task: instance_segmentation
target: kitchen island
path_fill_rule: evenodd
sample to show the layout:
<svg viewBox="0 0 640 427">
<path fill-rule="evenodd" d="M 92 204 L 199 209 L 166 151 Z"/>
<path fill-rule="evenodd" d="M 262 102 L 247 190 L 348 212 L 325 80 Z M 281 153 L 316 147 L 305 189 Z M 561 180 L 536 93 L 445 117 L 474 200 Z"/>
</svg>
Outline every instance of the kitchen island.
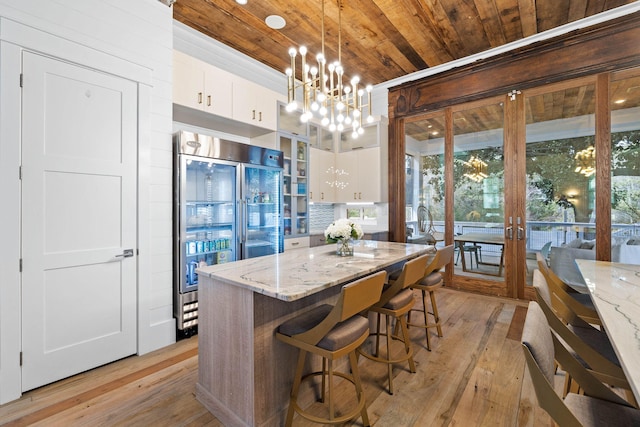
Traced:
<svg viewBox="0 0 640 427">
<path fill-rule="evenodd" d="M 428 246 L 376 241 L 356 241 L 354 247 L 354 256 L 340 257 L 336 255 L 336 245 L 296 249 L 273 255 L 206 267 L 199 269 L 199 370 L 196 398 L 226 426 L 281 426 L 285 417 L 297 354 L 297 350 L 275 339 L 275 331 L 280 324 L 320 304 L 335 302 L 342 285 L 377 271 L 398 268 L 401 263 L 433 250 Z M 313 393 L 308 393 L 308 403 L 313 401 Z"/>
</svg>

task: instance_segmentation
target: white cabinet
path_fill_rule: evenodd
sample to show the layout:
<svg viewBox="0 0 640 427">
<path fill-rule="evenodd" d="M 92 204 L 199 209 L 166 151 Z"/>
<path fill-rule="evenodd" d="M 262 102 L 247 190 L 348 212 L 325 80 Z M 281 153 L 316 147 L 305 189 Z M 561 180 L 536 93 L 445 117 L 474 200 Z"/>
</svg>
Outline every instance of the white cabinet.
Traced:
<svg viewBox="0 0 640 427">
<path fill-rule="evenodd" d="M 320 203 L 333 203 L 335 200 L 335 192 L 332 184 L 336 177 L 334 173 L 335 169 L 335 154 L 331 151 L 323 150 L 314 148 L 310 148 L 310 179 L 309 198 L 311 202 Z"/>
<path fill-rule="evenodd" d="M 306 237 L 302 237 L 285 239 L 284 242 L 284 250 L 287 251 L 293 249 L 301 248 L 305 248 L 310 246 L 310 240 L 308 236 Z"/>
<path fill-rule="evenodd" d="M 233 82 L 233 119 L 239 121 L 272 130 L 277 130 L 277 101 L 281 97 L 278 93 L 246 80 L 237 78 Z"/>
<path fill-rule="evenodd" d="M 173 102 L 185 106 L 227 118 L 232 118 L 233 84 L 233 75 L 190 56 L 174 50 L 173 71 Z"/>
<path fill-rule="evenodd" d="M 379 146 L 373 148 L 359 149 L 336 154 L 335 166 L 337 170 L 346 172 L 342 177 L 343 184 L 336 187 L 336 202 L 343 203 L 385 202 L 388 200 L 387 179 L 387 165 L 388 159 Z"/>
<path fill-rule="evenodd" d="M 225 119 L 230 119 L 234 121 L 273 131 L 277 130 L 277 102 L 285 97 L 279 93 L 249 81 L 202 61 L 178 51 L 173 51 L 173 103 L 209 113 Z M 228 128 L 235 133 L 239 133 L 236 126 Z"/>
</svg>

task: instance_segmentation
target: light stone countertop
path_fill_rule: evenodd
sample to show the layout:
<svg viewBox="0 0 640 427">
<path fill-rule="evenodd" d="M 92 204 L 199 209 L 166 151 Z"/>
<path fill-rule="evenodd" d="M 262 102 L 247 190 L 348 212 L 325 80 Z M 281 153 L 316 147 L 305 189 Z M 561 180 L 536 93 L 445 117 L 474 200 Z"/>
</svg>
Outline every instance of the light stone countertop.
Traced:
<svg viewBox="0 0 640 427">
<path fill-rule="evenodd" d="M 577 266 L 584 278 L 595 306 L 630 384 L 636 400 L 640 401 L 640 265 L 623 264 L 610 262 L 576 259 Z"/>
<path fill-rule="evenodd" d="M 196 271 L 201 277 L 205 276 L 217 281 L 249 289 L 255 292 L 285 301 L 294 301 L 331 287 L 395 265 L 396 264 L 429 252 L 431 248 L 424 245 L 362 240 L 354 242 L 354 256 L 341 257 L 336 255 L 336 244 L 315 247 L 289 250 L 282 253 L 201 268 Z"/>
</svg>

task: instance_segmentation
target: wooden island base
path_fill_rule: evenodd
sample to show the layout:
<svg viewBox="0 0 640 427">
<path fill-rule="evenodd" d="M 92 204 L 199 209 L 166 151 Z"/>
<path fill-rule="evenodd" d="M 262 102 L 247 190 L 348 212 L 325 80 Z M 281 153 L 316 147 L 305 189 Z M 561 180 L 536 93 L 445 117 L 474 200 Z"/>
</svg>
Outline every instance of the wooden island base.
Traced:
<svg viewBox="0 0 640 427">
<path fill-rule="evenodd" d="M 355 246 L 355 256 L 342 258 L 335 255 L 333 247 L 302 248 L 275 255 L 217 266 L 206 267 L 198 271 L 200 277 L 199 296 L 199 368 L 196 398 L 226 426 L 282 426 L 285 418 L 297 357 L 297 349 L 275 340 L 275 330 L 283 322 L 323 303 L 334 304 L 341 289 L 340 285 L 428 252 L 425 246 L 386 242 L 360 242 Z M 315 393 L 309 388 L 301 391 L 300 405 L 311 404 L 316 398 Z M 320 359 L 314 359 L 308 370 L 319 368 Z"/>
</svg>

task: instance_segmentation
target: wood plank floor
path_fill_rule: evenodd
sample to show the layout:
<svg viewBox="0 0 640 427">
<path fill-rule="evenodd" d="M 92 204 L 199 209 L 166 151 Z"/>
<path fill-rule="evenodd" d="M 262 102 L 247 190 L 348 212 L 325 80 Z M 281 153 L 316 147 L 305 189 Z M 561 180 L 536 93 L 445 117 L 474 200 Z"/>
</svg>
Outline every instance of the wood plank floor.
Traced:
<svg viewBox="0 0 640 427">
<path fill-rule="evenodd" d="M 418 372 L 411 374 L 406 366 L 394 369 L 394 396 L 386 392 L 386 366 L 361 358 L 359 365 L 364 384 L 371 423 L 376 426 L 543 426 L 553 425 L 547 415 L 537 407 L 531 385 L 524 369 L 524 359 L 519 339 L 526 308 L 525 302 L 483 296 L 447 289 L 437 292 L 438 305 L 443 321 L 444 337 L 438 338 L 432 329 L 432 352 L 426 351 L 424 329 L 410 328 Z M 26 393 L 19 400 L 0 406 L 0 426 L 222 426 L 195 398 L 195 384 L 197 380 L 197 336 L 141 357 L 134 356 Z M 338 400 L 348 402 L 352 390 L 346 386 L 337 390 L 346 397 Z M 296 425 L 312 425 L 296 417 Z M 360 419 L 347 425 L 362 425 Z"/>
</svg>

